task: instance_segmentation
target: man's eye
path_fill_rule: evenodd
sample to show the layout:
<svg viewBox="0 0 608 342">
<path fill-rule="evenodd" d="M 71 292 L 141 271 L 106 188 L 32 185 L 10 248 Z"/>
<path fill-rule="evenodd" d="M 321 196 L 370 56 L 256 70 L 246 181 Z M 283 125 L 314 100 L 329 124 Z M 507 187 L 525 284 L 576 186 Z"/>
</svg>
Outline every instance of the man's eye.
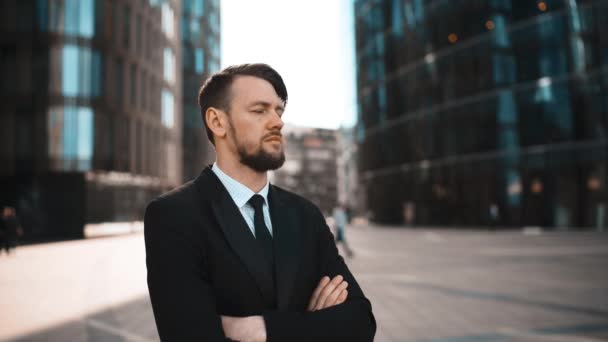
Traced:
<svg viewBox="0 0 608 342">
<path fill-rule="evenodd" d="M 254 109 L 253 112 L 261 114 L 265 112 L 265 110 L 263 109 Z"/>
</svg>

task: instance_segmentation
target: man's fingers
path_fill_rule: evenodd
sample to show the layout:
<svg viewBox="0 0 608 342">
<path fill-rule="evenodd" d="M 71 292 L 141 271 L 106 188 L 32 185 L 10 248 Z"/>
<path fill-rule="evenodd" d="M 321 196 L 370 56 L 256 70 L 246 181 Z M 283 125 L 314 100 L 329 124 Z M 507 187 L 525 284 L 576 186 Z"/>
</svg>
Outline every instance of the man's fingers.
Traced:
<svg viewBox="0 0 608 342">
<path fill-rule="evenodd" d="M 340 275 L 338 275 L 332 279 L 330 283 L 325 286 L 321 292 L 317 301 L 317 305 L 316 305 L 314 310 L 318 310 L 322 309 L 325 302 L 329 295 L 331 295 L 337 286 L 343 281 L 343 277 Z"/>
<path fill-rule="evenodd" d="M 326 299 L 324 303 L 322 303 L 322 308 L 327 308 L 333 306 L 337 304 L 337 300 L 341 293 L 347 288 L 348 284 L 346 281 L 342 281 Z"/>
<path fill-rule="evenodd" d="M 317 287 L 314 291 L 311 297 L 308 308 L 308 311 L 311 311 L 316 307 L 319 296 L 324 287 L 330 282 L 330 278 L 326 276 L 324 276 L 320 281 Z"/>
<path fill-rule="evenodd" d="M 337 302 L 336 300 L 336 305 L 341 304 L 345 302 L 348 296 L 348 290 L 344 289 L 338 297 Z"/>
</svg>

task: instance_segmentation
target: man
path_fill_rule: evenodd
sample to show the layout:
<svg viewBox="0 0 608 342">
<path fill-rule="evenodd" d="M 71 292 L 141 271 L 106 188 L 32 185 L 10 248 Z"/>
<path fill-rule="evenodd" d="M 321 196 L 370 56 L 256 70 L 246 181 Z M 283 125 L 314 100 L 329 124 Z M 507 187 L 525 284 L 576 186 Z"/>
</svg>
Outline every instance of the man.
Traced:
<svg viewBox="0 0 608 342">
<path fill-rule="evenodd" d="M 334 224 L 336 232 L 336 239 L 335 237 L 336 244 L 341 243 L 348 257 L 353 257 L 354 254 L 348 243 L 346 239 L 345 232 L 346 226 L 348 223 L 348 217 L 345 209 L 345 205 L 340 203 L 333 209 L 333 214 Z"/>
<path fill-rule="evenodd" d="M 307 200 L 268 183 L 267 171 L 279 168 L 285 160 L 282 134 L 282 116 L 287 100 L 287 92 L 281 76 L 266 64 L 246 64 L 227 68 L 209 78 L 199 91 L 199 102 L 208 137 L 215 147 L 217 158 L 213 166 L 205 168 L 196 179 L 158 198 L 149 204 L 145 216 L 145 233 L 149 291 L 159 335 L 163 341 L 223 341 L 227 338 L 240 341 L 372 341 L 376 327 L 370 304 L 337 251 L 333 238 L 319 209 Z"/>
<path fill-rule="evenodd" d="M 21 226 L 20 222 L 13 207 L 8 206 L 3 208 L 1 218 L 2 223 L 2 227 L 0 227 L 3 246 L 0 246 L 0 253 L 1 251 L 1 247 L 5 249 L 7 254 L 10 254 L 10 250 L 14 248 L 18 245 L 18 240 L 23 234 L 23 230 Z"/>
</svg>

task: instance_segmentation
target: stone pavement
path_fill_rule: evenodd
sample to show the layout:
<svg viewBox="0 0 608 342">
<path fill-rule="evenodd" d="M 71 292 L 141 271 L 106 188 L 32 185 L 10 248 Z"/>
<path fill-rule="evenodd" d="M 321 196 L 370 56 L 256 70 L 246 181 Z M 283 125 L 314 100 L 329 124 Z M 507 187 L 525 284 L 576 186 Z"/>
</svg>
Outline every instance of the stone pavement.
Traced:
<svg viewBox="0 0 608 342">
<path fill-rule="evenodd" d="M 346 234 L 356 254 L 348 263 L 372 303 L 378 326 L 375 341 L 450 342 L 538 341 L 608 341 L 608 234 L 587 232 L 556 232 L 529 235 L 518 231 L 492 232 L 464 230 L 408 229 L 362 225 L 353 227 Z M 145 258 L 141 232 L 121 236 L 20 247 L 13 256 L 1 255 L 0 261 L 0 341 L 158 341 L 145 284 Z"/>
</svg>

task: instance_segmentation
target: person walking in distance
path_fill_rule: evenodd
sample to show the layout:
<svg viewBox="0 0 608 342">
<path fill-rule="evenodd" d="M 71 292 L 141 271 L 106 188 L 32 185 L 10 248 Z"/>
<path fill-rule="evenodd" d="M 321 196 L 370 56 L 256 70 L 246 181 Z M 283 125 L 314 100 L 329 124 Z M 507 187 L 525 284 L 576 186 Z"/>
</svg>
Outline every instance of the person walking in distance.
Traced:
<svg viewBox="0 0 608 342">
<path fill-rule="evenodd" d="M 354 254 L 348 243 L 346 239 L 345 233 L 346 227 L 348 223 L 348 218 L 346 210 L 343 204 L 339 203 L 333 210 L 333 216 L 336 234 L 335 240 L 337 244 L 341 243 L 348 257 L 353 257 Z"/>
<path fill-rule="evenodd" d="M 13 207 L 8 206 L 3 208 L 2 213 L 2 226 L 3 226 L 1 234 L 2 236 L 3 247 L 8 255 L 10 253 L 11 249 L 15 249 L 18 244 L 18 240 L 23 234 L 23 230 L 20 223 L 15 210 Z"/>
</svg>

